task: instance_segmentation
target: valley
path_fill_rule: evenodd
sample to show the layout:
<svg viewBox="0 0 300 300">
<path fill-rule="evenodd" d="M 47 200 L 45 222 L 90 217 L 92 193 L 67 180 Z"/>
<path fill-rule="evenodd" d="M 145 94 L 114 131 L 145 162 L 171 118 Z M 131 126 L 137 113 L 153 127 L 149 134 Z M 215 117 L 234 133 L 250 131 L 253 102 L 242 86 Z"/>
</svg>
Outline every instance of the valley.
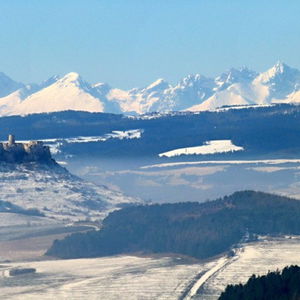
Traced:
<svg viewBox="0 0 300 300">
<path fill-rule="evenodd" d="M 300 52 L 300 1 L 138 1 L 68 0 L 60 1 L 14 0 L 0 2 L 1 21 L 0 32 L 1 47 L 0 82 L 0 300 L 285 300 L 300 299 Z"/>
<path fill-rule="evenodd" d="M 16 134 L 16 143 L 27 143 L 32 139 L 40 140 L 51 150 L 51 154 L 61 164 L 54 168 L 33 164 L 25 165 L 1 164 L 0 182 L 2 206 L 0 236 L 0 261 L 3 275 L 0 279 L 0 292 L 8 299 L 51 299 L 55 295 L 60 299 L 79 299 L 84 295 L 96 300 L 100 293 L 106 299 L 141 299 L 217 299 L 225 286 L 238 280 L 245 282 L 252 273 L 261 274 L 267 272 L 272 258 L 272 270 L 286 265 L 299 263 L 297 252 L 300 244 L 298 238 L 261 237 L 259 241 L 239 245 L 233 257 L 228 257 L 226 252 L 219 253 L 219 256 L 201 260 L 172 253 L 153 254 L 140 252 L 134 254 L 124 253 L 114 256 L 62 260 L 45 256 L 55 240 L 62 240 L 73 233 L 86 233 L 102 227 L 101 222 L 112 211 L 134 204 L 170 203 L 211 200 L 228 195 L 238 190 L 259 190 L 300 199 L 299 175 L 300 161 L 298 153 L 300 146 L 297 139 L 299 107 L 292 105 L 279 105 L 265 108 L 248 108 L 200 113 L 180 113 L 130 118 L 119 115 L 70 112 L 0 118 L 0 123 L 4 129 L 0 135 L 5 142 L 7 130 Z M 16 267 L 37 269 L 36 274 L 7 277 L 7 270 Z M 160 153 L 180 149 L 192 149 L 197 146 L 197 155 L 159 156 Z M 281 140 L 275 139 L 278 134 L 273 125 L 284 133 Z M 32 209 L 36 209 L 41 215 L 30 215 Z M 24 128 L 36 128 L 25 132 Z M 222 141 L 221 147 L 217 146 L 218 141 Z M 232 151 L 240 147 L 243 151 Z M 264 124 L 267 117 L 271 122 Z"/>
</svg>

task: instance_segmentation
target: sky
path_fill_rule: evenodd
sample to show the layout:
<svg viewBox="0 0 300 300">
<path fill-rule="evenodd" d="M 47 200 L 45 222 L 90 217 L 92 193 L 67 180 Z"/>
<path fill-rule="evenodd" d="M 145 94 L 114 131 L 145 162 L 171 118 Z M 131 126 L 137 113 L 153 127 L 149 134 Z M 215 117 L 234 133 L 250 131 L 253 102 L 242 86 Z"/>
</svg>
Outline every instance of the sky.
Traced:
<svg viewBox="0 0 300 300">
<path fill-rule="evenodd" d="M 278 61 L 282 61 L 292 66 L 300 69 L 300 0 L 254 0 L 250 1 L 236 0 L 54 0 L 2 0 L 0 4 L 0 70 L 15 80 L 26 83 L 42 81 L 56 74 L 63 75 L 72 71 L 77 72 L 86 80 L 92 83 L 105 82 L 114 87 L 129 88 L 145 86 L 161 77 L 174 84 L 188 74 L 199 73 L 208 76 L 216 76 L 232 67 L 246 66 L 259 72 L 267 70 Z"/>
</svg>

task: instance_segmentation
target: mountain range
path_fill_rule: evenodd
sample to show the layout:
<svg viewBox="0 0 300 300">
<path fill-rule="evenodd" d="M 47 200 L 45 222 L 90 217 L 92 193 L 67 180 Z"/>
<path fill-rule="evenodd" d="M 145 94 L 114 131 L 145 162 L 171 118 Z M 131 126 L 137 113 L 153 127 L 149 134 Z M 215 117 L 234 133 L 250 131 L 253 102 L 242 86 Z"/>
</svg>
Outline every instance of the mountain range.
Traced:
<svg viewBox="0 0 300 300">
<path fill-rule="evenodd" d="M 0 116 L 19 115 L 70 110 L 94 112 L 122 113 L 127 114 L 142 114 L 154 112 L 187 111 L 199 111 L 214 110 L 221 107 L 228 106 L 271 105 L 277 103 L 300 103 L 300 71 L 283 63 L 279 62 L 265 72 L 257 73 L 245 67 L 238 69 L 233 68 L 215 78 L 209 78 L 199 74 L 189 75 L 181 80 L 176 85 L 172 85 L 163 79 L 159 79 L 146 87 L 124 90 L 112 87 L 105 83 L 91 84 L 82 79 L 78 73 L 72 72 L 62 77 L 54 76 L 39 84 L 25 84 L 14 81 L 3 73 L 0 73 Z"/>
</svg>

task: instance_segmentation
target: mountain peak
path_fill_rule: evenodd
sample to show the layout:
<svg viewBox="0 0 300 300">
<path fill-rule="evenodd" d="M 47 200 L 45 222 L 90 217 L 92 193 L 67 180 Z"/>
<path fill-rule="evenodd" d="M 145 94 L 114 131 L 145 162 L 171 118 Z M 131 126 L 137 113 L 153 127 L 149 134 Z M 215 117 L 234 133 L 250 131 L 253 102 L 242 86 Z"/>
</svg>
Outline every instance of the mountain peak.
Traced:
<svg viewBox="0 0 300 300">
<path fill-rule="evenodd" d="M 84 90 L 88 92 L 92 89 L 91 85 L 87 82 L 83 80 L 81 76 L 76 72 L 72 72 L 68 73 L 54 83 L 55 84 L 56 84 L 60 87 L 67 87 L 71 88 L 72 87 L 76 87 Z"/>
<path fill-rule="evenodd" d="M 91 84 L 86 81 L 76 72 L 71 72 L 61 77 L 54 76 L 40 84 L 31 84 L 26 86 L 12 80 L 0 71 L 0 115 L 22 114 L 48 112 L 64 110 L 81 110 L 94 112 L 123 113 L 136 113 L 161 112 L 184 110 L 201 105 L 201 110 L 224 106 L 255 104 L 265 104 L 290 101 L 299 103 L 299 95 L 291 94 L 300 92 L 300 71 L 278 60 L 268 71 L 259 74 L 246 67 L 232 68 L 214 78 L 207 77 L 196 73 L 188 75 L 173 85 L 161 78 L 148 85 L 128 90 L 115 89 L 104 83 Z"/>
<path fill-rule="evenodd" d="M 146 89 L 151 90 L 149 89 L 163 88 L 167 88 L 169 86 L 168 82 L 161 78 L 158 79 L 154 82 L 148 86 L 147 87 Z"/>
<path fill-rule="evenodd" d="M 283 77 L 281 76 L 287 77 L 291 77 L 291 78 L 300 76 L 300 72 L 296 69 L 292 68 L 286 64 L 280 61 L 278 61 L 275 65 L 265 72 L 262 73 L 255 79 L 265 84 L 269 83 L 273 81 L 278 77 Z"/>
<path fill-rule="evenodd" d="M 231 68 L 227 71 L 222 74 L 218 77 L 216 78 L 224 78 L 228 80 L 234 80 L 249 79 L 253 79 L 253 77 L 257 73 L 244 66 L 243 67 L 236 69 L 238 68 Z"/>
<path fill-rule="evenodd" d="M 223 73 L 215 79 L 216 85 L 217 83 L 218 89 L 222 90 L 235 83 L 240 82 L 249 82 L 253 80 L 257 75 L 257 73 L 251 70 L 246 67 L 243 67 L 238 69 L 234 68 L 229 69 L 228 71 Z"/>
<path fill-rule="evenodd" d="M 74 82 L 78 82 L 80 79 L 80 75 L 78 73 L 74 72 L 70 72 L 60 79 L 60 81 L 65 82 L 70 82 L 68 83 Z"/>
<path fill-rule="evenodd" d="M 279 60 L 280 61 L 277 61 L 273 68 L 274 68 L 280 71 L 281 73 L 285 68 L 289 68 L 289 66 L 283 62 Z"/>
<path fill-rule="evenodd" d="M 193 82 L 198 81 L 202 79 L 206 79 L 206 77 L 200 74 L 190 74 L 188 75 L 181 80 L 182 84 L 184 82 L 188 83 L 186 82 Z"/>
<path fill-rule="evenodd" d="M 179 89 L 184 90 L 182 89 L 192 88 L 196 89 L 198 88 L 202 90 L 205 89 L 209 88 L 211 89 L 215 86 L 214 79 L 206 77 L 200 74 L 190 74 L 182 79 L 175 87 L 175 89 Z"/>
<path fill-rule="evenodd" d="M 278 62 L 270 69 L 269 68 L 270 74 L 270 75 L 273 74 L 273 76 L 274 76 L 279 73 L 283 73 L 286 70 L 291 68 L 286 64 L 280 61 L 276 61 Z"/>
</svg>

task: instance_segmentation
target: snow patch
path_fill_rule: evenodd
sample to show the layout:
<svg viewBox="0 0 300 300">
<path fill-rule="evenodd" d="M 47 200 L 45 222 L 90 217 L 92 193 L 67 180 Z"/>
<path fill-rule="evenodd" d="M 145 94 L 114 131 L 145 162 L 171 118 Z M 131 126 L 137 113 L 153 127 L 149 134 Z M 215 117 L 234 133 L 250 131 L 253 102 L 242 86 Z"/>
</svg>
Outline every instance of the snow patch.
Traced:
<svg viewBox="0 0 300 300">
<path fill-rule="evenodd" d="M 164 163 L 160 164 L 148 165 L 140 167 L 141 169 L 160 168 L 177 167 L 187 165 L 211 165 L 209 164 L 218 165 L 224 165 L 222 164 L 229 165 L 250 164 L 258 164 L 277 165 L 289 163 L 296 163 L 296 164 L 300 163 L 300 159 L 270 159 L 268 160 L 226 160 L 204 161 L 198 161 L 186 162 Z"/>
<path fill-rule="evenodd" d="M 164 157 L 162 156 L 171 157 L 183 155 L 201 155 L 212 154 L 229 152 L 240 151 L 244 150 L 244 148 L 239 146 L 234 145 L 231 141 L 232 140 L 212 140 L 214 141 L 209 141 L 205 142 L 205 145 L 193 147 L 181 148 L 162 153 L 159 154 L 159 157 Z"/>
<path fill-rule="evenodd" d="M 70 138 L 61 138 L 43 139 L 39 139 L 39 141 L 42 141 L 45 145 L 50 147 L 50 150 L 53 155 L 57 154 L 61 152 L 60 148 L 66 143 L 81 143 L 100 142 L 104 142 L 110 139 L 117 139 L 121 140 L 126 139 L 137 139 L 141 138 L 143 131 L 142 129 L 133 129 L 131 130 L 122 131 L 120 130 L 116 130 L 102 136 L 81 136 Z M 27 143 L 30 141 L 25 140 L 21 140 L 16 142 L 23 143 Z"/>
</svg>

